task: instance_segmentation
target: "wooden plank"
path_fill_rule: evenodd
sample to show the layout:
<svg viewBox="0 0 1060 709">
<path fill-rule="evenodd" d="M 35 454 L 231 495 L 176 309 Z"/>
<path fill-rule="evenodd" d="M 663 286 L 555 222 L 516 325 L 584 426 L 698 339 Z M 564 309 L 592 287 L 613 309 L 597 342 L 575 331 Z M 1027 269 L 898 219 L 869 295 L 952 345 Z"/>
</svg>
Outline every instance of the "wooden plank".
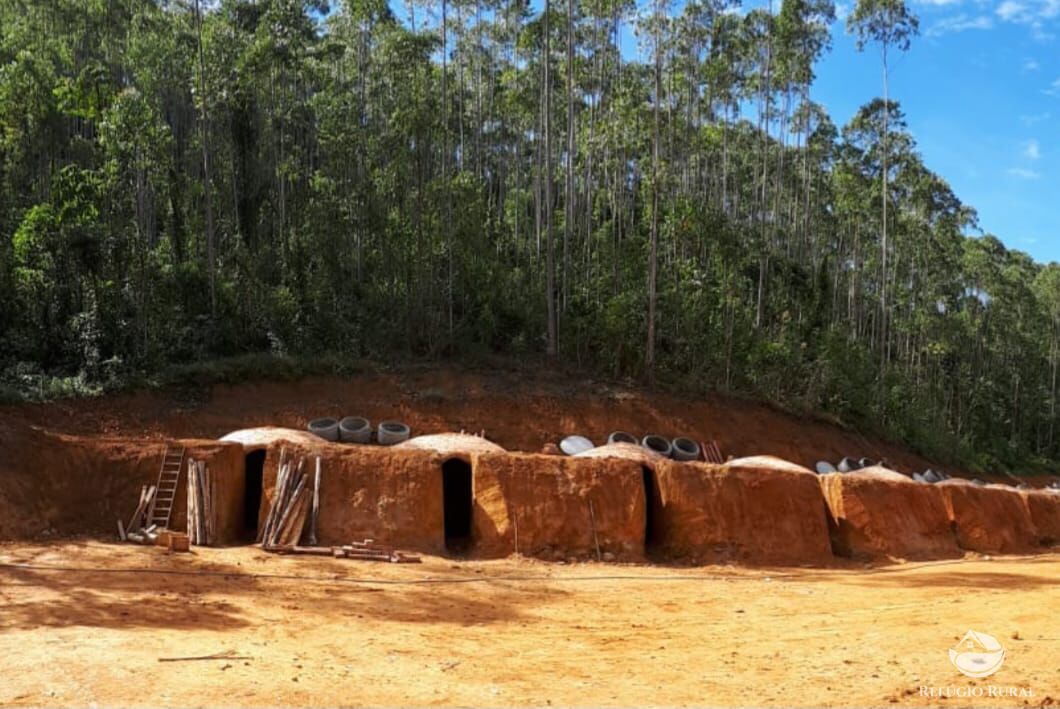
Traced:
<svg viewBox="0 0 1060 709">
<path fill-rule="evenodd" d="M 288 463 L 282 472 L 283 482 L 282 488 L 278 486 L 274 496 L 262 543 L 266 545 L 275 544 L 275 537 L 284 515 L 287 511 L 294 487 L 299 482 L 290 463 Z"/>
<path fill-rule="evenodd" d="M 306 481 L 304 477 L 298 481 L 298 485 L 291 497 L 289 503 L 285 505 L 280 518 L 268 541 L 271 545 L 280 544 L 283 537 L 283 532 L 288 526 L 291 517 L 294 513 L 295 504 L 300 498 L 305 488 Z"/>
<path fill-rule="evenodd" d="M 117 523 L 118 533 L 120 541 L 124 542 L 127 540 L 125 530 L 122 521 L 118 518 Z"/>
<path fill-rule="evenodd" d="M 146 503 L 147 485 L 142 485 L 141 492 L 138 504 L 134 513 L 126 527 L 126 531 L 134 531 L 140 527 L 139 520 L 142 515 L 143 510 Z"/>
<path fill-rule="evenodd" d="M 199 509 L 199 521 L 200 545 L 209 546 L 213 543 L 211 518 L 212 506 L 209 491 L 210 493 L 208 470 L 204 461 L 197 461 L 198 493 L 201 505 Z"/>
<path fill-rule="evenodd" d="M 279 544 L 297 545 L 301 538 L 312 504 L 311 493 L 306 485 L 294 502 L 292 512 L 287 523 L 281 530 L 281 534 L 278 540 Z"/>
<path fill-rule="evenodd" d="M 286 506 L 286 499 L 290 488 L 293 469 L 290 461 L 286 459 L 286 449 L 282 448 L 281 452 L 276 481 L 270 506 L 265 522 L 259 535 L 258 541 L 265 545 L 269 543 L 280 517 Z"/>
<path fill-rule="evenodd" d="M 308 541 L 309 545 L 315 546 L 317 542 L 317 524 L 319 512 L 320 498 L 321 468 L 321 458 L 317 455 L 315 463 L 315 471 L 312 504 Z"/>
<path fill-rule="evenodd" d="M 195 490 L 196 486 L 195 462 L 192 458 L 188 460 L 187 491 L 187 534 L 190 544 L 197 544 L 197 540 L 196 501 L 197 495 Z"/>
</svg>

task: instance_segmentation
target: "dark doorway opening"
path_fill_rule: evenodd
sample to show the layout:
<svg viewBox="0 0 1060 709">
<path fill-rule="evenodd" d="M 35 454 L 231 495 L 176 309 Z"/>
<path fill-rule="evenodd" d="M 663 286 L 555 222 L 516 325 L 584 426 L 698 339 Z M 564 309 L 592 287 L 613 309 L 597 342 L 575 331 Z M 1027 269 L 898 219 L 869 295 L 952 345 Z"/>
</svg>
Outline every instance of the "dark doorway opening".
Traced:
<svg viewBox="0 0 1060 709">
<path fill-rule="evenodd" d="M 450 551 L 460 552 L 468 549 L 471 542 L 472 516 L 472 471 L 469 463 L 458 459 L 451 459 L 444 462 L 442 467 L 444 528 L 446 548 Z"/>
<path fill-rule="evenodd" d="M 251 451 L 245 457 L 244 519 L 244 538 L 253 541 L 257 535 L 259 519 L 259 510 L 261 505 L 263 485 L 263 472 L 266 455 L 266 449 Z"/>
<path fill-rule="evenodd" d="M 657 541 L 657 513 L 661 505 L 658 494 L 654 471 L 647 467 L 642 467 L 642 474 L 645 498 L 645 522 L 644 537 L 645 553 L 653 551 Z"/>
</svg>

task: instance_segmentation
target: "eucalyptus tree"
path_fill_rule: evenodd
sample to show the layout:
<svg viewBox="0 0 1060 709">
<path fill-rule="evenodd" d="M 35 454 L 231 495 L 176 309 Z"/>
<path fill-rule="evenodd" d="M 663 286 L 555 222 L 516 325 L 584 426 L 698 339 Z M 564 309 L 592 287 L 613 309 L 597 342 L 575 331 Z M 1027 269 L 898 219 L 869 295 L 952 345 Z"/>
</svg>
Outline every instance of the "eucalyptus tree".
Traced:
<svg viewBox="0 0 1060 709">
<path fill-rule="evenodd" d="M 889 106 L 889 56 L 892 49 L 907 51 L 919 30 L 919 20 L 909 9 L 904 0 L 859 0 L 847 20 L 847 26 L 855 35 L 858 49 L 862 51 L 869 42 L 874 42 L 879 46 L 883 76 L 883 96 L 884 106 Z M 889 136 L 889 111 L 884 111 L 883 129 L 884 157 L 882 172 L 881 270 L 880 314 L 881 366 L 885 370 L 889 354 L 889 348 L 887 324 L 888 316 L 887 279 L 888 243 L 888 167 L 886 159 Z"/>
</svg>

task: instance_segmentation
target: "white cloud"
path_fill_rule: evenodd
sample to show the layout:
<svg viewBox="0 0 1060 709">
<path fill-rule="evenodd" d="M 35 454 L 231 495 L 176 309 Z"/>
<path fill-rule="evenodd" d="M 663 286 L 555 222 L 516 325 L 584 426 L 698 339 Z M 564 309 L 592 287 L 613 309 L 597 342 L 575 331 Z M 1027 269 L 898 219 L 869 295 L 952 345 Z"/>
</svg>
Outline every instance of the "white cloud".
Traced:
<svg viewBox="0 0 1060 709">
<path fill-rule="evenodd" d="M 1048 88 L 1043 90 L 1044 93 L 1053 96 L 1060 96 L 1060 78 L 1055 79 Z"/>
<path fill-rule="evenodd" d="M 1036 114 L 1024 114 L 1020 116 L 1020 121 L 1026 126 L 1032 126 L 1050 119 L 1052 115 L 1048 112 Z"/>
<path fill-rule="evenodd" d="M 963 0 L 919 0 L 920 4 L 940 7 L 953 5 L 960 4 Z"/>
<path fill-rule="evenodd" d="M 985 30 L 993 28 L 993 21 L 991 17 L 983 15 L 973 17 L 963 14 L 959 14 L 954 16 L 941 19 L 930 27 L 925 34 L 933 37 L 941 36 L 945 34 L 962 32 L 968 30 Z"/>
<path fill-rule="evenodd" d="M 1006 21 L 1018 21 L 1018 18 L 1024 16 L 1027 11 L 1027 7 L 1022 3 L 1015 0 L 1006 0 L 998 6 L 996 11 L 997 15 Z"/>
<path fill-rule="evenodd" d="M 1041 174 L 1033 170 L 1022 168 L 1009 168 L 1006 173 L 1011 176 L 1028 180 L 1035 180 L 1040 178 Z"/>
<path fill-rule="evenodd" d="M 1005 0 L 996 8 L 995 13 L 1002 21 L 1023 25 L 1030 28 L 1032 37 L 1039 41 L 1048 41 L 1054 38 L 1055 34 L 1047 29 L 1047 25 L 1060 17 L 1060 0 Z"/>
<path fill-rule="evenodd" d="M 1041 158 L 1040 144 L 1036 139 L 1032 139 L 1025 142 L 1023 148 L 1023 155 L 1030 160 L 1037 160 Z"/>
<path fill-rule="evenodd" d="M 1040 69 L 1039 63 L 1035 59 L 1029 58 L 1024 61 L 1023 68 L 1022 66 L 1024 72 L 1029 72 L 1036 71 Z"/>
</svg>

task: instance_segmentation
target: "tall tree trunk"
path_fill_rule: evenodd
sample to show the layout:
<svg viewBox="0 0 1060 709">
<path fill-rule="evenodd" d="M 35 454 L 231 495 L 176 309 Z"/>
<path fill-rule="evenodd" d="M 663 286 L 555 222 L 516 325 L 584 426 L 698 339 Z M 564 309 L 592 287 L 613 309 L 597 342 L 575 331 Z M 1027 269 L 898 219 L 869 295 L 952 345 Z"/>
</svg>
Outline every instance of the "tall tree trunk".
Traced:
<svg viewBox="0 0 1060 709">
<path fill-rule="evenodd" d="M 216 282 L 215 235 L 211 184 L 209 138 L 210 133 L 205 74 L 205 64 L 202 29 L 203 23 L 200 0 L 195 0 L 195 8 L 198 61 L 199 66 L 200 120 L 203 176 L 204 204 L 206 226 L 207 266 L 210 299 L 211 317 L 215 321 L 217 316 Z"/>
<path fill-rule="evenodd" d="M 652 179 L 652 203 L 649 260 L 648 267 L 648 292 L 647 337 L 645 361 L 646 372 L 649 384 L 654 384 L 656 325 L 657 273 L 659 205 L 659 163 L 661 76 L 661 42 L 662 0 L 656 0 L 655 23 L 655 44 L 653 118 Z"/>
<path fill-rule="evenodd" d="M 889 127 L 889 92 L 887 46 L 885 42 L 882 47 L 883 82 L 884 96 L 882 163 L 882 219 L 881 264 L 882 270 L 880 304 L 880 338 L 881 354 L 880 370 L 881 390 L 887 366 L 889 349 L 887 297 L 888 263 L 888 211 L 889 193 L 888 189 Z"/>
<path fill-rule="evenodd" d="M 549 359 L 555 359 L 558 354 L 558 328 L 556 308 L 555 267 L 555 249 L 552 232 L 552 199 L 551 195 L 552 179 L 551 144 L 551 83 L 550 60 L 551 56 L 550 21 L 550 0 L 545 0 L 544 13 L 544 68 L 542 109 L 544 114 L 544 158 L 545 164 L 544 191 L 546 256 L 547 339 L 546 353 Z"/>
</svg>

